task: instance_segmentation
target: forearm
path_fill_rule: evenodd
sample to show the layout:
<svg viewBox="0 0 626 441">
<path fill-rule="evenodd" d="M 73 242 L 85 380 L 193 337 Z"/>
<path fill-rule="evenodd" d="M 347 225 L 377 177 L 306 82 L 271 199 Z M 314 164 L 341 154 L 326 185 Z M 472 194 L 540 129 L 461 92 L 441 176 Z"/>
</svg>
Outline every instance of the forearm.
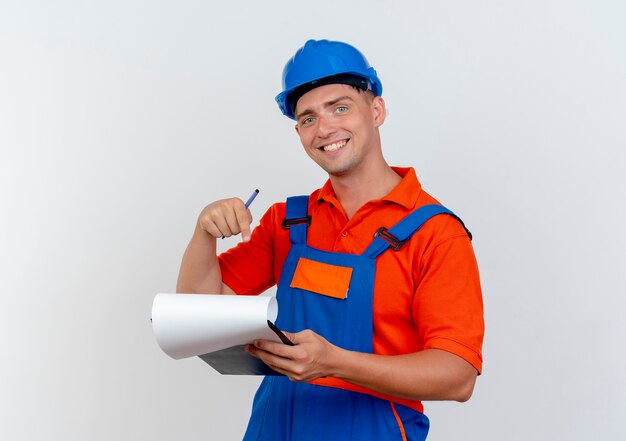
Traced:
<svg viewBox="0 0 626 441">
<path fill-rule="evenodd" d="M 415 400 L 444 400 L 467 401 L 471 396 L 477 375 L 476 369 L 469 363 L 457 355 L 438 349 L 431 349 L 404 355 L 380 355 L 349 351 L 335 346 L 319 335 L 308 329 L 297 333 L 285 333 L 295 345 L 291 346 L 265 340 L 259 340 L 250 345 L 246 349 L 274 369 L 286 375 L 294 381 L 310 381 L 325 377 L 334 377 L 371 390 L 394 397 Z"/>
<path fill-rule="evenodd" d="M 176 290 L 179 293 L 223 293 L 223 286 L 221 278 L 221 273 L 216 253 L 216 238 L 212 236 L 198 226 L 195 230 L 193 236 L 184 253 L 179 273 Z"/>
<path fill-rule="evenodd" d="M 445 400 L 466 401 L 471 397 L 477 374 L 476 369 L 463 359 L 451 353 L 442 350 L 432 349 L 406 355 L 388 356 L 348 351 L 335 347 L 329 359 L 329 371 L 330 375 L 377 392 L 396 397 L 415 400 Z"/>
</svg>

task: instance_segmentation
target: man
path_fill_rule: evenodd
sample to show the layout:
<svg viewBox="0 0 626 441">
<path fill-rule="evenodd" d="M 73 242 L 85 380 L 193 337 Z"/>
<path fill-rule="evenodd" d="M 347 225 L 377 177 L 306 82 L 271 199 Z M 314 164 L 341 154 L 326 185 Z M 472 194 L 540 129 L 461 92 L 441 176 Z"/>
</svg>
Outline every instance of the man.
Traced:
<svg viewBox="0 0 626 441">
<path fill-rule="evenodd" d="M 482 303 L 478 272 L 469 236 L 461 221 L 422 189 L 412 168 L 391 168 L 383 158 L 379 128 L 387 117 L 380 79 L 359 50 L 342 42 L 309 40 L 286 65 L 283 74 L 284 91 L 276 97 L 282 112 L 296 121 L 296 129 L 307 155 L 328 173 L 329 181 L 308 197 L 297 197 L 271 207 L 251 234 L 251 214 L 238 197 L 214 202 L 203 209 L 182 262 L 177 292 L 256 295 L 278 283 L 279 325 L 295 346 L 261 340 L 247 346 L 248 351 L 284 376 L 266 376 L 256 395 L 245 440 L 425 440 L 429 424 L 421 400 L 468 400 L 482 366 L 481 351 L 483 332 Z M 216 257 L 216 238 L 242 233 L 242 243 Z"/>
</svg>

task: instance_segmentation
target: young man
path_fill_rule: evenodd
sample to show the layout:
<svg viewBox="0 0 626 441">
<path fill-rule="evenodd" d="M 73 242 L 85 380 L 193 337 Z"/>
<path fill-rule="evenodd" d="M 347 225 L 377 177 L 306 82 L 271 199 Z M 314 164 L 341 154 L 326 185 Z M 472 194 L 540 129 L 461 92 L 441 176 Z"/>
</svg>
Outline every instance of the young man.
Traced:
<svg viewBox="0 0 626 441">
<path fill-rule="evenodd" d="M 284 91 L 276 97 L 282 112 L 296 121 L 296 129 L 306 153 L 329 174 L 327 183 L 307 197 L 297 197 L 271 207 L 251 234 L 251 214 L 238 197 L 217 201 L 204 208 L 182 261 L 177 292 L 255 295 L 278 283 L 279 325 L 295 346 L 260 340 L 246 349 L 283 376 L 266 376 L 256 395 L 245 440 L 425 440 L 429 424 L 421 400 L 468 400 L 482 366 L 483 315 L 479 276 L 469 236 L 461 221 L 422 189 L 412 168 L 389 167 L 383 156 L 379 131 L 386 115 L 381 82 L 362 54 L 355 48 L 342 42 L 309 40 L 287 64 L 283 73 Z M 217 257 L 216 238 L 242 233 L 242 243 Z"/>
</svg>

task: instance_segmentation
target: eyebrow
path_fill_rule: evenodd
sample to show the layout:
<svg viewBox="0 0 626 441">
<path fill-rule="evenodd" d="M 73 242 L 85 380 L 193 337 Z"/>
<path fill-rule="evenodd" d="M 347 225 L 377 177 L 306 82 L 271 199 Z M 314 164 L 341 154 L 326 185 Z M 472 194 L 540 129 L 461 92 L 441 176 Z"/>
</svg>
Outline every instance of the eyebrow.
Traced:
<svg viewBox="0 0 626 441">
<path fill-rule="evenodd" d="M 354 101 L 351 97 L 346 95 L 347 96 L 342 96 L 331 100 L 323 104 L 323 107 L 326 108 L 332 106 L 341 101 L 348 100 L 355 102 Z M 306 109 L 296 115 L 296 120 L 299 120 L 302 116 L 314 113 L 313 109 Z"/>
</svg>

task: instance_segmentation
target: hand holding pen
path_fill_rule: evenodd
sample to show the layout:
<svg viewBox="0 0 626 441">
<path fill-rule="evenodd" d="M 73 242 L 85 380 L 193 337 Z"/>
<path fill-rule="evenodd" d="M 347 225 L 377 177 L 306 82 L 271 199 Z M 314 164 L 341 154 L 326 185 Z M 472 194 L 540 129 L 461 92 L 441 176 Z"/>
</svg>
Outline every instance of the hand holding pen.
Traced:
<svg viewBox="0 0 626 441">
<path fill-rule="evenodd" d="M 210 204 L 204 208 L 199 217 L 197 226 L 215 238 L 219 237 L 223 238 L 242 233 L 242 241 L 246 242 L 250 239 L 251 231 L 250 227 L 252 220 L 251 212 L 247 210 L 258 194 L 259 190 L 257 188 L 252 194 L 245 203 L 239 198 L 231 198 L 217 201 Z"/>
<path fill-rule="evenodd" d="M 259 189 L 255 189 L 251 196 L 248 199 L 244 204 L 246 209 L 248 209 L 251 204 L 259 193 Z M 221 239 L 224 239 L 225 237 L 226 236 L 222 235 Z M 243 240 L 246 241 L 248 240 Z"/>
</svg>

